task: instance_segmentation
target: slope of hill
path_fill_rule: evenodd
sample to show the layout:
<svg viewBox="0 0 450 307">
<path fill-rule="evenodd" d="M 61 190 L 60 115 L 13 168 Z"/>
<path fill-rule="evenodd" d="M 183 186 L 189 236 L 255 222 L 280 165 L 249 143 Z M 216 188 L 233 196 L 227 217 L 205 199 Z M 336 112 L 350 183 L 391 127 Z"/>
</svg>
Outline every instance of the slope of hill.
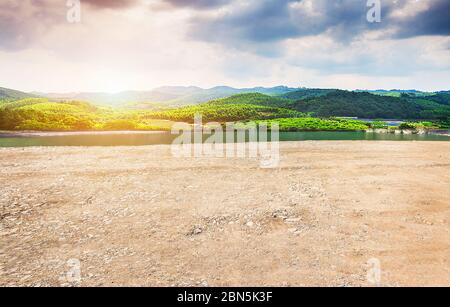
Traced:
<svg viewBox="0 0 450 307">
<path fill-rule="evenodd" d="M 241 94 L 218 100 L 214 100 L 210 102 L 196 105 L 158 112 L 147 112 L 143 117 L 149 119 L 164 119 L 174 121 L 189 122 L 193 122 L 195 114 L 201 114 L 204 122 L 231 122 L 236 121 L 259 120 L 282 118 L 290 118 L 303 117 L 306 115 L 295 110 L 279 107 L 283 104 L 286 104 L 291 101 L 256 93 L 251 94 Z"/>
<path fill-rule="evenodd" d="M 446 105 L 450 105 L 450 92 L 439 92 L 429 96 L 425 96 L 420 98 L 435 102 L 439 104 Z"/>
<path fill-rule="evenodd" d="M 34 97 L 38 97 L 35 95 L 31 94 L 15 90 L 4 88 L 0 87 L 0 100 L 14 100 L 27 98 Z"/>
<path fill-rule="evenodd" d="M 381 89 L 377 90 L 358 90 L 354 92 L 367 92 L 372 94 L 384 96 L 399 97 L 403 96 L 420 97 L 429 96 L 435 94 L 431 92 L 424 92 L 412 89 L 410 90 L 398 90 L 400 89 L 384 90 Z"/>
<path fill-rule="evenodd" d="M 309 119 L 297 119 L 312 115 L 322 117 L 348 116 L 364 118 L 432 119 L 443 127 L 450 125 L 450 114 L 449 95 L 440 93 L 427 97 L 394 97 L 374 95 L 369 93 L 363 93 L 340 91 L 333 91 L 324 96 L 295 101 L 283 98 L 256 93 L 240 94 L 200 104 L 159 111 L 138 110 L 128 110 L 100 107 L 85 102 L 73 101 L 51 101 L 46 98 L 30 98 L 12 101 L 4 101 L 0 106 L 0 130 L 29 130 L 52 131 L 91 130 L 168 130 L 174 121 L 192 122 L 195 114 L 202 114 L 204 122 L 214 121 L 223 122 L 276 119 L 283 123 L 283 130 L 288 131 L 295 129 L 341 129 L 360 130 L 363 124 L 359 122 L 343 121 L 326 122 Z M 296 120 L 285 120 L 292 117 Z"/>
<path fill-rule="evenodd" d="M 308 99 L 309 98 L 324 96 L 336 90 L 332 89 L 310 89 L 304 88 L 294 91 L 292 91 L 279 95 L 280 99 L 281 98 L 296 100 Z"/>
<path fill-rule="evenodd" d="M 340 116 L 345 117 L 407 119 L 445 119 L 450 116 L 450 106 L 442 104 L 420 97 L 416 98 L 410 97 L 407 98 L 375 95 L 365 92 L 351 92 L 338 90 L 330 93 L 324 96 L 300 100 L 290 104 L 290 107 L 301 112 L 310 113 L 320 117 Z"/>
<path fill-rule="evenodd" d="M 170 86 L 164 87 L 157 88 L 150 92 L 149 92 L 147 97 L 141 97 L 142 102 L 164 102 L 174 106 L 178 106 L 208 102 L 212 100 L 229 97 L 234 95 L 248 93 L 258 93 L 272 96 L 279 95 L 293 91 L 297 90 L 296 89 L 283 86 L 272 87 L 268 88 L 264 87 L 244 88 L 236 88 L 225 86 L 219 86 L 208 89 L 204 89 L 196 87 L 173 87 Z M 133 102 L 137 100 L 129 100 Z"/>
<path fill-rule="evenodd" d="M 213 100 L 208 103 L 213 104 L 219 105 L 242 104 L 248 104 L 264 106 L 273 106 L 278 107 L 287 105 L 293 101 L 288 99 L 267 95 L 259 93 L 246 93 L 244 94 L 238 94 L 225 98 Z"/>
<path fill-rule="evenodd" d="M 51 102 L 44 98 L 26 98 L 28 99 L 19 100 L 12 102 L 8 102 L 0 105 L 0 129 L 5 130 L 78 130 L 89 129 L 94 126 L 94 121 L 96 117 L 97 108 L 87 103 L 81 102 L 59 103 Z"/>
<path fill-rule="evenodd" d="M 285 102 L 284 100 L 260 94 L 248 94 L 224 100 L 173 109 L 159 112 L 124 110 L 110 108 L 98 107 L 85 102 L 73 101 L 56 102 L 50 101 L 46 98 L 31 98 L 4 103 L 0 105 L 0 130 L 28 130 L 51 131 L 96 130 L 165 130 L 170 129 L 171 121 L 193 122 L 195 114 L 202 114 L 204 121 L 217 121 L 221 122 L 245 120 L 255 120 L 299 117 L 304 115 L 294 110 L 277 107 L 277 102 Z M 273 101 L 273 105 L 267 102 Z M 252 101 L 251 96 L 255 96 Z"/>
<path fill-rule="evenodd" d="M 6 102 L 0 105 L 0 130 L 25 130 L 48 131 L 106 130 L 169 130 L 172 124 L 171 122 L 158 120 L 148 120 L 143 118 L 144 112 L 126 111 L 109 108 L 103 108 L 95 106 L 85 102 L 74 101 L 60 102 L 50 101 L 46 98 L 28 98 L 11 102 Z"/>
</svg>

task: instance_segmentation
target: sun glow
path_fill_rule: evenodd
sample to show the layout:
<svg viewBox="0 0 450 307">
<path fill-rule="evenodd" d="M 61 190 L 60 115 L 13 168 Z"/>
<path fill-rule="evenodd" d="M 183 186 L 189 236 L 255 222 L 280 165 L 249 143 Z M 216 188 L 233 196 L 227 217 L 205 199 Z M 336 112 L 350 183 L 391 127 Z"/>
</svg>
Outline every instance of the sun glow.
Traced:
<svg viewBox="0 0 450 307">
<path fill-rule="evenodd" d="M 116 73 L 112 71 L 101 71 L 96 74 L 93 78 L 92 82 L 93 84 L 93 88 L 97 89 L 102 92 L 109 93 L 116 93 L 127 90 L 134 89 L 136 88 L 135 83 L 132 78 L 125 75 L 125 74 L 121 75 Z"/>
</svg>

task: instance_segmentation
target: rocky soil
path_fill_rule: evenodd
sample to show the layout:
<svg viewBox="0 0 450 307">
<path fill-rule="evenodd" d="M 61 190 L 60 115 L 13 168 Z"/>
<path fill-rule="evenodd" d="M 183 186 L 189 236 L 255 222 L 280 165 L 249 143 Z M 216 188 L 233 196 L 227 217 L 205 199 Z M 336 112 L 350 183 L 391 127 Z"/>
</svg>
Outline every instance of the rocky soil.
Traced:
<svg viewBox="0 0 450 307">
<path fill-rule="evenodd" d="M 92 148 L 70 147 L 0 149 L 0 286 L 305 286 L 359 286 L 450 285 L 450 142 L 297 142 L 281 144 L 281 166 L 276 169 L 260 169 L 258 161 L 250 159 L 174 159 L 168 146 Z M 380 263 L 380 279 L 373 279 L 374 263 Z"/>
</svg>

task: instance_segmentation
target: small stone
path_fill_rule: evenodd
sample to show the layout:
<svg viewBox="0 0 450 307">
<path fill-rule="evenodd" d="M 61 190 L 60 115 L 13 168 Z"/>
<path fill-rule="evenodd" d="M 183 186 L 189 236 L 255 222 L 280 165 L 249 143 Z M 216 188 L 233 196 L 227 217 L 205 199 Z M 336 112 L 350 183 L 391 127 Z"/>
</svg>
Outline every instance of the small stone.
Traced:
<svg viewBox="0 0 450 307">
<path fill-rule="evenodd" d="M 196 235 L 198 235 L 202 233 L 204 231 L 200 228 L 196 228 L 193 230 L 193 234 Z"/>
<path fill-rule="evenodd" d="M 297 223 L 301 221 L 301 218 L 289 218 L 284 221 L 287 223 Z"/>
<path fill-rule="evenodd" d="M 252 226 L 253 228 L 254 224 L 252 221 L 250 221 L 246 223 L 246 226 L 251 228 Z"/>
</svg>

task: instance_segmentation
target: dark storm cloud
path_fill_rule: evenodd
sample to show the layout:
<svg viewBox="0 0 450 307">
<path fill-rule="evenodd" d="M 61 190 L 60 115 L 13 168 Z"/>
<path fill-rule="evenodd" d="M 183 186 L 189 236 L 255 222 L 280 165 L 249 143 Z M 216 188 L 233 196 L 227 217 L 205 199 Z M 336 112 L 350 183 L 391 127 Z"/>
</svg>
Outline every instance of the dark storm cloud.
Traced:
<svg viewBox="0 0 450 307">
<path fill-rule="evenodd" d="M 313 35 L 318 35 L 326 32 L 334 37 L 337 41 L 347 42 L 368 28 L 380 29 L 380 25 L 369 24 L 366 19 L 367 8 L 365 1 L 357 0 L 339 0 L 335 1 L 323 0 L 316 0 L 307 2 L 299 0 L 251 0 L 250 5 L 242 7 L 235 5 L 240 1 L 235 1 L 233 9 L 227 13 L 218 17 L 204 16 L 196 16 L 192 21 L 192 26 L 188 35 L 194 39 L 222 44 L 226 46 L 239 49 L 269 57 L 276 57 L 283 54 L 283 48 L 276 42 Z"/>
<path fill-rule="evenodd" d="M 194 25 L 193 35 L 207 40 L 233 40 L 266 41 L 277 40 L 297 35 L 298 31 L 297 27 L 291 22 L 288 9 L 286 5 L 292 1 L 282 0 L 271 0 L 269 1 L 257 1 L 253 5 L 242 11 L 216 18 L 210 18 L 198 19 L 198 23 Z"/>
<path fill-rule="evenodd" d="M 379 24 L 371 24 L 366 21 L 367 7 L 365 1 L 357 0 L 339 0 L 335 1 L 323 0 L 316 0 L 307 2 L 300 0 L 252 0 L 250 6 L 243 8 L 238 7 L 229 13 L 218 17 L 196 17 L 192 22 L 192 27 L 189 35 L 195 39 L 220 43 L 242 49 L 256 47 L 252 45 L 272 44 L 272 49 L 277 48 L 273 43 L 282 40 L 312 35 L 317 35 L 327 32 L 339 41 L 349 41 L 367 29 L 377 29 L 383 26 Z M 268 50 L 267 46 L 263 50 L 260 54 L 265 54 Z M 390 6 L 386 6 L 385 12 L 390 11 Z"/>
<path fill-rule="evenodd" d="M 427 35 L 437 35 L 450 36 L 450 0 L 431 0 L 431 4 L 432 4 L 428 10 L 421 12 L 414 16 L 398 24 L 399 28 L 398 32 L 396 36 L 400 38 L 406 38 Z"/>
<path fill-rule="evenodd" d="M 390 13 L 400 10 L 408 4 L 414 4 L 416 0 L 382 0 L 382 23 L 369 23 L 366 19 L 367 9 L 366 0 L 211 0 L 158 0 L 172 8 L 189 8 L 193 10 L 193 14 L 188 31 L 188 37 L 208 42 L 216 42 L 224 45 L 272 55 L 277 47 L 275 42 L 325 33 L 340 42 L 349 42 L 370 30 L 389 30 L 389 38 L 399 39 L 427 35 L 450 35 L 450 0 L 420 0 L 428 5 L 428 9 L 406 18 L 395 17 Z M 0 49 L 9 50 L 20 50 L 30 45 L 41 35 L 53 27 L 66 23 L 65 16 L 67 9 L 65 0 L 0 0 Z M 143 0 L 81 0 L 82 7 L 100 12 L 104 9 L 120 10 L 139 5 L 144 9 L 147 2 Z M 228 10 L 221 11 L 218 15 L 216 9 L 229 4 Z"/>
<path fill-rule="evenodd" d="M 213 41 L 237 46 L 250 43 L 265 43 L 306 36 L 327 33 L 338 41 L 349 42 L 367 31 L 374 30 L 392 30 L 394 37 L 400 38 L 427 35 L 449 35 L 450 29 L 450 0 L 428 0 L 429 9 L 405 20 L 400 20 L 390 17 L 392 12 L 403 8 L 413 0 L 382 1 L 382 23 L 369 23 L 366 18 L 368 9 L 366 0 L 338 0 L 334 1 L 324 0 L 250 0 L 250 5 L 245 7 L 236 6 L 240 1 L 234 0 L 234 10 L 217 17 L 196 17 L 192 21 L 192 28 L 190 34 L 194 38 L 207 41 Z"/>
</svg>

